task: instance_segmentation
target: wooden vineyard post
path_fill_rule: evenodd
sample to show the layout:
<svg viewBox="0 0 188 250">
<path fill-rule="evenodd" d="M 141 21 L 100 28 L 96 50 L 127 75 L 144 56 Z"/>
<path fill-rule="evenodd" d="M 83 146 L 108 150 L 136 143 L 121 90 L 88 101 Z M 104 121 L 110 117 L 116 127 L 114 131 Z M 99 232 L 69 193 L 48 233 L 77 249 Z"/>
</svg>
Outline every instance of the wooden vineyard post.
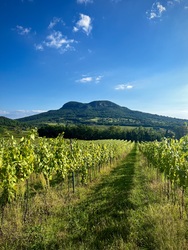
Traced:
<svg viewBox="0 0 188 250">
<path fill-rule="evenodd" d="M 73 170 L 72 172 L 72 183 L 73 193 L 75 193 L 75 174 Z M 71 154 L 73 154 L 72 143 L 72 139 L 70 139 L 70 146 Z"/>
</svg>

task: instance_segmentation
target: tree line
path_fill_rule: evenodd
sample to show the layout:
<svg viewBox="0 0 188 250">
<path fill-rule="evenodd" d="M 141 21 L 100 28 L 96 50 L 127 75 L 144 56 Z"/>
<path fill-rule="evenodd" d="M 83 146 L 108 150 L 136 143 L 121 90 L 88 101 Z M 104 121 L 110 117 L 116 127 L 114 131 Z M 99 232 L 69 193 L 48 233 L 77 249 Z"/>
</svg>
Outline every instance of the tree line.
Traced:
<svg viewBox="0 0 188 250">
<path fill-rule="evenodd" d="M 74 138 L 82 140 L 87 140 L 110 139 L 118 139 L 134 141 L 138 142 L 145 141 L 152 141 L 156 140 L 160 141 L 161 140 L 165 137 L 171 137 L 169 138 L 175 137 L 175 133 L 174 132 L 170 130 L 149 128 L 140 127 L 132 128 L 123 128 L 118 126 L 102 127 L 91 126 L 83 125 L 68 125 L 64 126 L 60 125 L 44 125 L 39 128 L 38 129 L 38 133 L 40 137 L 55 138 L 61 133 L 65 134 L 64 135 L 64 138 Z"/>
</svg>

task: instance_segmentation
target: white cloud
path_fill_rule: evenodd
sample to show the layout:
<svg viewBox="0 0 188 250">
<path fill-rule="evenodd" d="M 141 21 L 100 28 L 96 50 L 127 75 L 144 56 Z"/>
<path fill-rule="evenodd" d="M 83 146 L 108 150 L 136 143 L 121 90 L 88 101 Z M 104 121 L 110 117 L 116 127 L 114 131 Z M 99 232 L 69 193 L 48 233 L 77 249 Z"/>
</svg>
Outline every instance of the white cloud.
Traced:
<svg viewBox="0 0 188 250">
<path fill-rule="evenodd" d="M 169 0 L 168 2 L 167 0 L 167 5 L 170 6 L 174 7 L 176 4 L 179 4 L 183 1 L 181 0 Z"/>
<path fill-rule="evenodd" d="M 91 77 L 84 77 L 79 80 L 78 81 L 78 82 L 85 83 L 92 82 L 93 80 L 93 78 Z"/>
<path fill-rule="evenodd" d="M 103 77 L 104 76 L 98 76 L 95 78 L 95 82 L 98 83 L 100 82 Z"/>
<path fill-rule="evenodd" d="M 47 110 L 15 110 L 17 111 L 13 111 L 12 110 L 11 115 L 16 117 L 19 118 L 33 115 L 45 112 L 47 112 Z"/>
<path fill-rule="evenodd" d="M 39 109 L 35 110 L 30 110 L 35 113 L 40 113 L 47 112 L 47 110 L 44 110 Z"/>
<path fill-rule="evenodd" d="M 156 4 L 159 15 L 161 16 L 161 15 L 165 10 L 166 12 L 166 9 L 163 5 L 158 2 Z"/>
<path fill-rule="evenodd" d="M 116 86 L 115 89 L 116 90 L 128 90 L 133 88 L 133 86 L 129 84 L 120 84 Z"/>
<path fill-rule="evenodd" d="M 174 108 L 172 109 L 161 109 L 160 111 L 160 115 L 162 115 L 172 117 L 183 119 L 188 119 L 188 110 L 186 109 L 180 109 Z M 155 111 L 154 113 L 159 113 L 159 111 Z"/>
<path fill-rule="evenodd" d="M 0 116 L 8 115 L 10 113 L 8 111 L 0 110 Z"/>
<path fill-rule="evenodd" d="M 48 47 L 54 48 L 58 49 L 61 48 L 63 44 L 67 44 L 66 38 L 63 38 L 62 33 L 59 31 L 53 31 L 53 33 L 51 33 L 51 34 L 47 36 L 46 41 L 43 43 Z"/>
<path fill-rule="evenodd" d="M 167 1 L 167 4 L 171 6 L 175 4 L 174 3 L 173 1 Z"/>
<path fill-rule="evenodd" d="M 22 113 L 20 114 L 26 114 L 24 115 L 28 114 L 33 113 L 38 113 L 47 112 L 44 110 L 17 110 L 12 112 Z"/>
<path fill-rule="evenodd" d="M 148 19 L 153 20 L 159 18 L 161 18 L 164 12 L 167 11 L 168 11 L 169 8 L 173 8 L 177 5 L 183 3 L 184 0 L 169 0 L 167 1 L 166 2 L 166 7 L 164 6 L 158 1 L 154 3 L 153 4 L 151 10 L 147 11 L 146 14 L 148 18 Z M 183 8 L 186 9 L 186 7 Z"/>
<path fill-rule="evenodd" d="M 48 29 L 52 29 L 59 23 L 63 24 L 64 26 L 64 23 L 62 19 L 57 17 L 54 17 L 52 21 L 50 23 L 48 27 Z"/>
<path fill-rule="evenodd" d="M 67 39 L 67 37 L 62 35 L 63 34 L 59 31 L 54 31 L 49 35 L 47 36 L 45 41 L 43 41 L 43 43 L 38 45 L 38 50 L 43 50 L 41 49 L 45 47 L 44 46 L 51 48 L 57 49 L 62 53 L 63 53 L 69 50 L 75 50 L 73 46 L 70 45 L 77 42 L 73 39 Z"/>
<path fill-rule="evenodd" d="M 155 2 L 157 3 L 153 3 L 151 10 L 146 12 L 146 13 L 148 17 L 148 19 L 152 20 L 153 19 L 157 18 L 161 18 L 161 17 L 164 11 L 165 13 L 166 9 L 160 2 Z"/>
<path fill-rule="evenodd" d="M 77 0 L 77 3 L 81 4 L 85 3 L 85 4 L 89 3 L 93 3 L 93 0 Z"/>
<path fill-rule="evenodd" d="M 30 33 L 31 29 L 32 28 L 26 28 L 22 26 L 19 25 L 18 24 L 14 30 L 16 30 L 16 32 L 20 35 L 28 35 Z"/>
<path fill-rule="evenodd" d="M 166 7 L 164 6 L 158 1 L 154 3 L 153 4 L 151 10 L 147 11 L 146 14 L 148 18 L 148 19 L 153 20 L 158 19 L 156 18 L 160 19 L 162 17 L 163 13 L 167 11 L 171 8 L 173 8 L 177 5 L 182 3 L 185 0 L 170 0 L 166 1 Z M 186 9 L 185 6 L 184 9 Z"/>
<path fill-rule="evenodd" d="M 99 76 L 101 75 L 97 76 L 93 77 L 94 76 L 88 76 L 83 75 L 83 77 L 75 82 L 86 83 L 92 82 L 97 83 L 99 83 L 100 82 L 103 76 Z"/>
<path fill-rule="evenodd" d="M 45 50 L 44 49 L 43 45 L 41 44 L 35 44 L 35 49 L 41 51 Z"/>
<path fill-rule="evenodd" d="M 0 110 L 0 115 L 2 115 L 9 118 L 14 119 L 20 118 L 33 115 L 45 112 L 47 112 L 47 110 L 22 110 L 8 111 L 4 111 Z"/>
<path fill-rule="evenodd" d="M 81 30 L 88 35 L 89 35 L 92 29 L 91 19 L 88 15 L 80 14 L 80 18 L 77 22 L 76 25 L 73 29 L 74 32 L 76 32 L 80 30 Z"/>
<path fill-rule="evenodd" d="M 79 29 L 78 28 L 74 26 L 73 29 L 74 32 L 77 32 Z"/>
</svg>

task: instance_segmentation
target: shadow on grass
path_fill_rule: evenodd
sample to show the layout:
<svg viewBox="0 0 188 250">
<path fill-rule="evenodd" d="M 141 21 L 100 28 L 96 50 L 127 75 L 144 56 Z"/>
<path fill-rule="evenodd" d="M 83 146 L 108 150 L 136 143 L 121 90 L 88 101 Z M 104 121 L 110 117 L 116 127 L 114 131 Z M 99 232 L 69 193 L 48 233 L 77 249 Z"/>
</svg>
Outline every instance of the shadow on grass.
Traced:
<svg viewBox="0 0 188 250">
<path fill-rule="evenodd" d="M 68 238 L 69 244 L 71 241 L 71 249 L 107 249 L 115 241 L 121 238 L 125 243 L 129 233 L 128 214 L 128 210 L 135 209 L 129 198 L 133 185 L 133 179 L 135 171 L 136 155 L 136 147 L 134 147 L 127 157 L 121 164 L 111 171 L 109 175 L 104 177 L 99 185 L 95 186 L 91 194 L 87 198 L 74 208 L 70 214 L 68 230 L 69 234 Z"/>
</svg>

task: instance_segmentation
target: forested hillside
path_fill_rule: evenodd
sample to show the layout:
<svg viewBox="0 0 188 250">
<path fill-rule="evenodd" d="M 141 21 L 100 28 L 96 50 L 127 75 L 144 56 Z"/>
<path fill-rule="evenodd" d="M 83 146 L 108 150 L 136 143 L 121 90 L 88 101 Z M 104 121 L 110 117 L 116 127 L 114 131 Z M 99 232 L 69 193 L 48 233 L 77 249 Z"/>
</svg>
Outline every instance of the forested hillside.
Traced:
<svg viewBox="0 0 188 250">
<path fill-rule="evenodd" d="M 86 104 L 78 102 L 69 102 L 63 105 L 60 109 L 56 110 L 50 110 L 50 111 L 35 115 L 19 119 L 17 120 L 21 122 L 25 122 L 29 124 L 50 123 L 76 124 L 97 125 L 107 125 L 130 126 L 157 127 L 170 128 L 176 126 L 182 126 L 186 122 L 188 122 L 188 120 L 179 119 L 146 113 L 138 111 L 134 111 L 125 107 L 122 107 L 112 102 L 108 101 L 94 101 Z"/>
</svg>

